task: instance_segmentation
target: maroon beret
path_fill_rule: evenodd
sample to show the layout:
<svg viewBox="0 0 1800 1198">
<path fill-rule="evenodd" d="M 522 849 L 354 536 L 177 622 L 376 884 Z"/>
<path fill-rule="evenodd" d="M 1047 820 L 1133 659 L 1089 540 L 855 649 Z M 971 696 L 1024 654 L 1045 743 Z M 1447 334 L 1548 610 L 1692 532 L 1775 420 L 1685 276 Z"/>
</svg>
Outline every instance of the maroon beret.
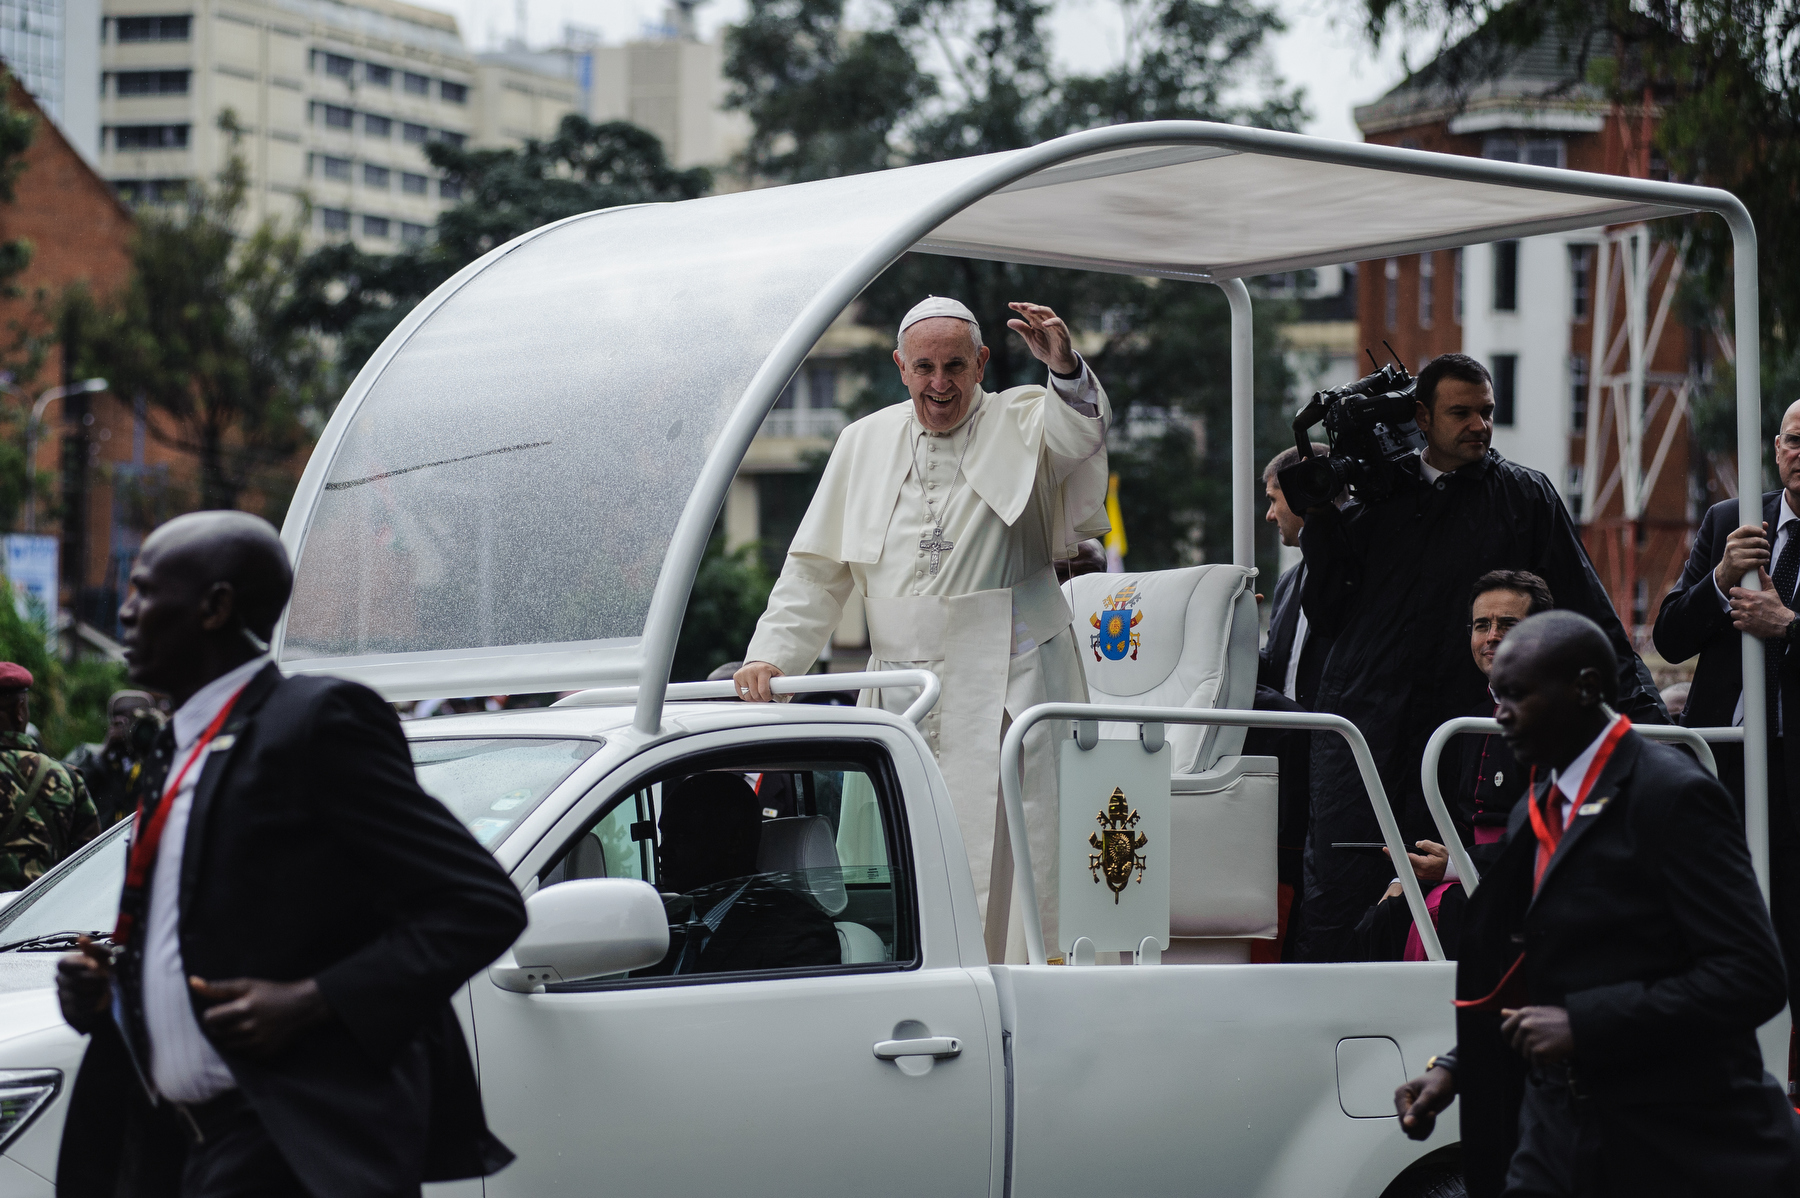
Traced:
<svg viewBox="0 0 1800 1198">
<path fill-rule="evenodd" d="M 18 664 L 7 662 L 0 662 L 0 691 L 9 691 L 29 689 L 34 683 L 33 676 L 28 670 Z"/>
</svg>

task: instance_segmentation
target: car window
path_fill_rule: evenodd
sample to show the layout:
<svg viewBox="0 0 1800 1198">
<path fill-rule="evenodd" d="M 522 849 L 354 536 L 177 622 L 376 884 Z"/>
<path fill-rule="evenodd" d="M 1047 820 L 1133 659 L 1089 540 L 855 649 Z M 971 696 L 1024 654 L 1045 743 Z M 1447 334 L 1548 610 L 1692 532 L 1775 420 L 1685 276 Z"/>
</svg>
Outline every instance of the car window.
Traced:
<svg viewBox="0 0 1800 1198">
<path fill-rule="evenodd" d="M 0 942 L 12 943 L 62 932 L 111 932 L 116 922 L 125 869 L 129 819 L 113 827 L 49 874 L 0 913 Z"/>
<path fill-rule="evenodd" d="M 486 848 L 493 849 L 566 777 L 601 746 L 599 740 L 551 739 L 509 737 L 480 739 L 472 738 L 417 739 L 409 742 L 421 787 L 448 806 Z"/>
<path fill-rule="evenodd" d="M 631 975 L 633 979 L 691 980 L 701 975 L 787 974 L 796 971 L 904 968 L 914 960 L 910 887 L 894 860 L 904 861 L 893 785 L 878 761 L 805 759 L 789 747 L 776 746 L 762 756 L 708 756 L 646 781 L 619 797 L 545 869 L 541 885 L 597 876 L 650 880 L 661 893 L 670 928 L 670 951 L 659 964 Z"/>
</svg>

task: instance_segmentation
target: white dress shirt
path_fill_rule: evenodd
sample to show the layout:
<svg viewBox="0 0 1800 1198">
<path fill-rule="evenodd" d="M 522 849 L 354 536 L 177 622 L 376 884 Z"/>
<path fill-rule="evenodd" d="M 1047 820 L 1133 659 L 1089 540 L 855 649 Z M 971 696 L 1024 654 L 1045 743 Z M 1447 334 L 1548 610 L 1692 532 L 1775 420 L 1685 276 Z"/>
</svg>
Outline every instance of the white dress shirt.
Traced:
<svg viewBox="0 0 1800 1198">
<path fill-rule="evenodd" d="M 181 869 L 191 808 L 204 760 L 187 767 L 177 792 L 164 800 L 171 803 L 154 867 L 146 929 L 143 971 L 143 1006 L 150 1047 L 150 1076 L 158 1092 L 168 1100 L 188 1104 L 201 1103 L 238 1086 L 229 1067 L 203 1034 L 193 1009 L 180 949 L 178 925 Z M 172 777 L 186 765 L 197 740 L 221 710 L 270 660 L 264 655 L 244 664 L 199 689 L 172 717 L 176 749 L 170 768 Z"/>
<path fill-rule="evenodd" d="M 1595 739 L 1561 771 L 1554 771 L 1551 775 L 1552 785 L 1563 795 L 1562 812 L 1562 825 L 1566 830 L 1571 820 L 1571 806 L 1587 785 L 1589 775 L 1595 767 L 1595 760 L 1601 745 L 1622 716 L 1615 715 Z M 1565 778 L 1569 781 L 1567 786 L 1562 785 Z"/>
<path fill-rule="evenodd" d="M 1303 606 L 1298 613 L 1294 637 L 1286 670 L 1283 693 L 1288 698 L 1297 702 L 1297 675 L 1303 650 L 1309 633 L 1309 625 Z"/>
<path fill-rule="evenodd" d="M 1800 519 L 1790 504 L 1789 497 L 1784 489 L 1781 501 L 1775 538 L 1771 546 L 1771 557 L 1768 569 L 1772 572 L 1791 534 L 1793 522 Z M 1741 690 L 1733 715 L 1733 726 L 1742 726 L 1744 721 L 1744 702 Z M 1719 587 L 1716 570 L 1711 576 L 1721 607 L 1729 612 L 1729 600 L 1723 589 Z M 1781 736 L 1783 729 L 1783 716 L 1778 692 L 1776 718 L 1776 734 Z"/>
</svg>

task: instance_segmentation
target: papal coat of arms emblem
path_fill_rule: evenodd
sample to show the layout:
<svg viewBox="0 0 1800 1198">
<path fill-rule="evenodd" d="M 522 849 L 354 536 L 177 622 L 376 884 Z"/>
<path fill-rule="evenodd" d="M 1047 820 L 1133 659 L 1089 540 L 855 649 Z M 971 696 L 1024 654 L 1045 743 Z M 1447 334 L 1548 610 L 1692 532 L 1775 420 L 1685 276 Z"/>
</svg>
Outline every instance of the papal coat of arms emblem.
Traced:
<svg viewBox="0 0 1800 1198">
<path fill-rule="evenodd" d="M 1090 835 L 1090 844 L 1097 852 L 1089 855 L 1089 866 L 1096 883 L 1103 881 L 1114 894 L 1115 906 L 1119 901 L 1119 895 L 1131 881 L 1132 871 L 1136 871 L 1140 885 L 1148 863 L 1146 857 L 1139 851 L 1149 843 L 1146 835 L 1133 831 L 1140 818 L 1139 813 L 1130 807 L 1121 789 L 1115 788 L 1105 809 L 1095 816 L 1102 832 Z"/>
<path fill-rule="evenodd" d="M 1101 610 L 1090 615 L 1090 621 L 1096 630 L 1090 638 L 1090 646 L 1097 662 L 1103 658 L 1116 661 L 1129 657 L 1136 661 L 1140 645 L 1140 635 L 1136 629 L 1143 618 L 1143 613 L 1132 609 L 1138 597 L 1135 583 L 1128 583 L 1107 598 Z"/>
</svg>

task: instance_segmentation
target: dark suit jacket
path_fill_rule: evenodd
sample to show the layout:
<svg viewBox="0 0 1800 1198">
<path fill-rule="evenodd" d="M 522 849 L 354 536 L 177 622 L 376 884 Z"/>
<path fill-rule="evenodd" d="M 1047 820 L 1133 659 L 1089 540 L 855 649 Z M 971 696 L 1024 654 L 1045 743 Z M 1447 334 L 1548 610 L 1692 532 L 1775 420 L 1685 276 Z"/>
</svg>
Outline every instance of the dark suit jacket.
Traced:
<svg viewBox="0 0 1800 1198">
<path fill-rule="evenodd" d="M 1525 992 L 1509 1000 L 1566 1007 L 1576 1046 L 1572 1067 L 1584 1104 L 1583 1136 L 1592 1127 L 1605 1194 L 1789 1196 L 1800 1181 L 1800 1129 L 1780 1087 L 1765 1075 L 1754 1031 L 1785 1005 L 1785 975 L 1770 920 L 1756 883 L 1742 827 L 1727 791 L 1689 756 L 1627 732 L 1587 798 L 1599 811 L 1574 818 L 1534 897 L 1535 841 L 1527 802 L 1516 805 L 1502 851 L 1467 904 L 1459 956 L 1457 997 L 1470 1000 L 1491 994 L 1523 947 Z M 1515 1144 L 1525 1065 L 1499 1038 L 1500 1015 L 1459 1010 L 1457 1060 L 1465 1174 L 1471 1196 L 1498 1195 Z"/>
<path fill-rule="evenodd" d="M 1680 722 L 1689 727 L 1730 726 L 1742 688 L 1741 634 L 1733 627 L 1728 613 L 1719 602 L 1712 574 L 1722 559 L 1724 544 L 1730 532 L 1740 525 L 1737 500 L 1728 500 L 1712 506 L 1705 515 L 1682 575 L 1660 605 L 1652 638 L 1660 655 L 1675 664 L 1699 655 L 1687 703 Z M 1762 518 L 1772 530 L 1777 527 L 1781 491 L 1772 491 L 1763 497 Z M 1789 655 L 1783 666 L 1784 689 L 1800 679 L 1800 655 Z"/>
<path fill-rule="evenodd" d="M 1283 573 L 1278 579 L 1271 597 L 1271 612 L 1266 642 L 1259 654 L 1259 684 L 1283 694 L 1287 673 L 1295 644 L 1301 612 L 1301 596 L 1306 577 L 1306 565 L 1302 562 Z M 1300 667 L 1296 675 L 1296 700 L 1304 710 L 1312 710 L 1321 668 L 1329 648 L 1329 640 L 1321 637 L 1318 628 L 1309 628 L 1308 637 L 1302 645 Z"/>
<path fill-rule="evenodd" d="M 417 1191 L 420 1182 L 491 1174 L 512 1156 L 487 1130 L 467 1046 L 448 999 L 464 981 L 500 954 L 526 926 L 520 895 L 499 866 L 447 809 L 420 789 L 396 714 L 373 690 L 323 676 L 284 678 L 272 664 L 250 681 L 220 734 L 235 740 L 209 754 L 197 785 L 183 856 L 179 937 L 186 972 L 208 978 L 317 979 L 333 1015 L 270 1059 L 226 1058 L 240 1087 L 292 1167 L 317 1198 L 384 1198 Z M 135 1076 L 118 1026 L 108 1018 L 96 1029 L 73 1092 L 58 1169 L 64 1198 L 113 1195 L 115 1173 L 130 1173 L 135 1194 L 173 1193 L 180 1161 L 167 1107 L 153 1108 Z"/>
</svg>

